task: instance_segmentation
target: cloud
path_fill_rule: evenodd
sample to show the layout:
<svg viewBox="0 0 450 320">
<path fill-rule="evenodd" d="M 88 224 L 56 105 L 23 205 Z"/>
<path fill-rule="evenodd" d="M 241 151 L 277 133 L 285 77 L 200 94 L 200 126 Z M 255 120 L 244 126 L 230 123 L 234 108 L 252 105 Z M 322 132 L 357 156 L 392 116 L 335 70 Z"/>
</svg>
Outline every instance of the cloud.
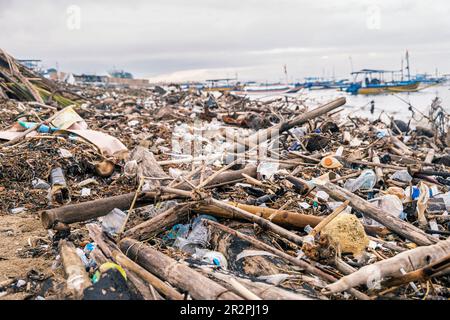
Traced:
<svg viewBox="0 0 450 320">
<path fill-rule="evenodd" d="M 447 65 L 447 56 L 450 52 L 450 6 L 446 0 L 434 0 L 431 6 L 427 0 L 348 0 L 344 1 L 326 0 L 311 1 L 301 0 L 232 0 L 224 1 L 192 0 L 152 1 L 136 0 L 130 1 L 108 0 L 89 1 L 85 0 L 39 1 L 0 0 L 0 42 L 3 48 L 19 58 L 41 58 L 50 66 L 58 62 L 61 69 L 77 72 L 93 72 L 102 73 L 115 66 L 128 70 L 141 77 L 162 74 L 170 75 L 182 70 L 241 70 L 240 75 L 249 79 L 259 77 L 276 79 L 281 76 L 281 65 L 287 64 L 290 73 L 295 77 L 326 74 L 334 69 L 337 75 L 347 76 L 350 69 L 349 58 L 351 54 L 356 68 L 370 67 L 391 68 L 400 64 L 400 56 L 409 48 L 413 65 L 420 70 L 446 69 Z M 67 25 L 68 14 L 66 9 L 71 5 L 79 6 L 81 14 L 80 29 L 71 30 Z M 379 8 L 379 29 L 368 29 L 367 24 L 369 5 Z"/>
</svg>

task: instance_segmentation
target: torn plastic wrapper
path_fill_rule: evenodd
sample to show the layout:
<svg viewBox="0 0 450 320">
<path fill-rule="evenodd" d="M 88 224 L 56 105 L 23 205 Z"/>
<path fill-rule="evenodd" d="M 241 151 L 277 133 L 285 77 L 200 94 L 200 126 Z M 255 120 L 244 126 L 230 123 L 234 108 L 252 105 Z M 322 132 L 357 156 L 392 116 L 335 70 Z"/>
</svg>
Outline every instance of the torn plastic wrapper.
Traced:
<svg viewBox="0 0 450 320">
<path fill-rule="evenodd" d="M 90 130 L 74 130 L 70 129 L 66 130 L 60 130 L 55 133 L 70 133 L 79 136 L 90 143 L 96 146 L 99 150 L 104 156 L 113 157 L 119 159 L 123 159 L 127 157 L 128 151 L 127 147 L 118 139 L 104 133 L 98 131 Z"/>
</svg>

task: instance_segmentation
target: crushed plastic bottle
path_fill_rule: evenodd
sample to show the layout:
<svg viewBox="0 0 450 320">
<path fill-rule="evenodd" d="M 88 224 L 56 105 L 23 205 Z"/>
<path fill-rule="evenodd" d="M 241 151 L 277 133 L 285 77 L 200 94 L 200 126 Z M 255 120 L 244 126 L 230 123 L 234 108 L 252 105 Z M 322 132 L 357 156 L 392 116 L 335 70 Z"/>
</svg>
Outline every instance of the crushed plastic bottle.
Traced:
<svg viewBox="0 0 450 320">
<path fill-rule="evenodd" d="M 355 179 L 348 179 L 344 185 L 344 188 L 350 191 L 350 192 L 354 192 L 361 189 L 367 190 L 371 190 L 375 186 L 377 177 L 376 176 L 375 172 L 373 170 L 367 169 L 368 170 L 363 170 L 359 177 Z"/>
</svg>

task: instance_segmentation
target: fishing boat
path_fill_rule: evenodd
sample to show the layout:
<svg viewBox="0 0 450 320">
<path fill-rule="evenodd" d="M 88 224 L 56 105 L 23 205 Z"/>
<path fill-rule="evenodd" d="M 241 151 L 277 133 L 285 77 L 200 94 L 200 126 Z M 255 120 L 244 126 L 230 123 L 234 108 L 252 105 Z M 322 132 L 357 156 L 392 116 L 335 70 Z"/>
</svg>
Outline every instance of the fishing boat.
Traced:
<svg viewBox="0 0 450 320">
<path fill-rule="evenodd" d="M 395 80 L 395 75 L 402 71 L 374 70 L 376 69 L 364 69 L 351 73 L 354 77 L 354 82 L 349 85 L 346 89 L 346 91 L 352 94 L 360 94 L 371 95 L 388 93 L 409 92 L 413 92 L 419 90 L 420 81 L 416 80 Z M 385 81 L 385 74 L 391 74 L 393 78 L 389 81 Z M 363 75 L 364 81 L 357 81 L 357 77 Z"/>
<path fill-rule="evenodd" d="M 232 94 L 237 95 L 268 95 L 285 94 L 289 94 L 296 93 L 304 87 L 300 86 L 296 86 L 277 84 L 265 84 L 247 83 L 241 90 L 237 90 L 231 91 Z"/>
<path fill-rule="evenodd" d="M 204 91 L 213 91 L 224 92 L 228 92 L 241 89 L 243 87 L 237 82 L 237 79 L 226 78 L 224 79 L 214 79 L 206 80 L 207 86 L 203 87 Z"/>
<path fill-rule="evenodd" d="M 354 82 L 349 85 L 346 89 L 346 91 L 352 94 L 367 94 L 367 95 L 388 93 L 409 92 L 414 92 L 419 90 L 420 80 L 414 79 L 411 78 L 409 61 L 409 53 L 407 49 L 405 57 L 406 59 L 407 80 L 404 80 L 404 75 L 403 60 L 402 58 L 401 69 L 392 71 L 371 69 L 364 69 L 363 70 L 350 73 L 354 76 Z M 391 74 L 391 80 L 387 81 L 385 79 L 386 74 Z M 362 75 L 364 79 L 363 81 L 357 81 L 358 77 Z"/>
</svg>

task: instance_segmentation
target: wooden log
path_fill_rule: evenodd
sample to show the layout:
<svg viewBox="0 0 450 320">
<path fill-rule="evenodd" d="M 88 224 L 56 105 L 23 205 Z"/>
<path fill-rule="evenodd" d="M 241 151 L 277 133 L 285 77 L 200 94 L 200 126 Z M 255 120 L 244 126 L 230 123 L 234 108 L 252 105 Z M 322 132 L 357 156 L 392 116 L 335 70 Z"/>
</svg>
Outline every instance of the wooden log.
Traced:
<svg viewBox="0 0 450 320">
<path fill-rule="evenodd" d="M 201 271 L 211 276 L 229 283 L 235 281 L 239 283 L 249 290 L 258 297 L 263 300 L 314 300 L 309 296 L 300 292 L 296 292 L 259 281 L 254 281 L 247 279 L 242 278 L 234 275 L 230 275 L 214 271 L 208 268 L 202 268 Z M 255 300 L 249 298 L 251 300 Z"/>
<path fill-rule="evenodd" d="M 450 273 L 450 253 L 448 255 L 439 260 L 419 269 L 402 275 L 397 277 L 391 278 L 382 282 L 382 286 L 386 287 L 397 286 L 405 284 L 411 282 L 419 281 L 423 282 L 434 277 L 441 276 Z"/>
<path fill-rule="evenodd" d="M 145 300 L 164 300 L 164 298 L 160 295 L 157 292 L 151 285 L 147 283 L 141 278 L 137 275 L 131 271 L 127 269 L 125 269 L 125 270 L 127 274 L 127 278 L 135 288 L 135 290 L 139 292 L 144 299 Z"/>
<path fill-rule="evenodd" d="M 219 174 L 205 185 L 205 188 L 234 181 L 243 178 L 243 174 L 247 175 L 251 177 L 255 178 L 257 174 L 257 167 L 253 164 L 247 164 L 243 169 L 237 170 L 230 170 L 223 172 Z M 188 190 L 193 189 L 185 182 L 175 188 L 184 190 Z M 191 182 L 196 186 L 199 185 L 199 180 L 196 179 Z"/>
<path fill-rule="evenodd" d="M 303 242 L 302 237 L 299 236 L 289 231 L 284 228 L 277 225 L 262 217 L 257 216 L 239 208 L 233 206 L 224 202 L 211 198 L 204 202 L 211 204 L 215 206 L 230 212 L 239 218 L 256 223 L 264 229 L 269 230 L 279 235 L 296 244 L 301 246 Z"/>
<path fill-rule="evenodd" d="M 103 216 L 107 214 L 115 208 L 123 210 L 128 210 L 136 193 L 132 192 L 127 194 L 116 196 L 75 204 L 67 205 L 52 209 L 42 211 L 40 215 L 42 223 L 45 229 L 51 229 L 56 222 L 61 222 L 65 224 L 68 224 L 85 221 Z M 156 193 L 145 193 L 147 194 L 142 194 L 137 203 L 141 206 L 151 203 L 156 195 Z"/>
<path fill-rule="evenodd" d="M 345 104 L 347 100 L 344 98 L 339 98 L 317 108 L 300 115 L 291 120 L 283 122 L 269 128 L 262 130 L 260 130 L 246 139 L 244 144 L 250 148 L 268 140 L 276 137 L 280 134 L 296 126 L 298 126 L 327 113 Z M 228 149 L 229 152 L 245 152 L 247 148 L 240 147 L 240 143 L 234 143 L 233 146 Z"/>
<path fill-rule="evenodd" d="M 98 249 L 106 256 L 124 268 L 134 273 L 137 277 L 147 281 L 149 285 L 153 287 L 167 298 L 175 300 L 182 300 L 184 296 L 149 272 L 132 261 L 120 252 L 118 247 L 105 237 L 100 227 L 95 224 L 88 224 L 87 227 L 90 237 L 97 245 L 93 252 Z M 140 281 L 137 281 L 136 286 L 141 287 Z"/>
<path fill-rule="evenodd" d="M 115 208 L 123 210 L 128 210 L 136 193 L 132 192 L 127 194 L 89 201 L 81 203 L 68 205 L 52 209 L 42 211 L 40 214 L 42 225 L 47 229 L 52 228 L 58 221 L 68 225 L 73 223 L 86 221 L 106 215 Z M 224 172 L 220 174 L 207 185 L 214 185 L 228 181 L 233 181 L 236 177 L 241 178 L 243 173 L 256 177 L 256 166 L 252 165 L 248 165 L 243 170 L 230 171 Z M 179 196 L 173 195 L 160 196 L 155 192 L 146 192 L 140 194 L 134 207 L 141 207 L 152 203 L 156 197 L 161 201 L 175 199 Z M 177 187 L 177 189 L 184 190 L 191 190 L 190 186 L 186 183 Z"/>
<path fill-rule="evenodd" d="M 205 223 L 225 232 L 249 242 L 253 245 L 258 248 L 272 253 L 286 260 L 294 265 L 298 266 L 302 268 L 306 271 L 310 273 L 320 277 L 325 280 L 329 282 L 333 282 L 337 280 L 335 277 L 326 273 L 305 261 L 301 259 L 298 259 L 272 246 L 266 244 L 250 236 L 244 234 L 220 224 L 210 220 L 204 220 L 204 224 Z M 350 291 L 359 299 L 369 300 L 369 297 L 362 293 L 356 290 Z"/>
<path fill-rule="evenodd" d="M 435 150 L 431 148 L 429 149 L 428 150 L 428 151 L 424 161 L 424 163 L 429 164 L 431 165 L 432 163 L 433 158 L 434 160 Z"/>
<path fill-rule="evenodd" d="M 262 300 L 260 297 L 250 290 L 245 286 L 236 280 L 234 277 L 217 272 L 211 272 L 209 274 L 216 278 L 225 282 L 230 286 L 235 293 L 248 300 Z"/>
<path fill-rule="evenodd" d="M 227 204 L 231 205 L 255 215 L 268 219 L 271 217 L 270 221 L 281 226 L 301 230 L 308 225 L 314 227 L 324 219 L 323 217 L 302 214 L 295 211 L 281 210 L 264 207 L 243 204 L 235 202 L 227 202 Z M 236 215 L 229 211 L 213 205 L 202 202 L 195 206 L 194 211 L 205 214 L 209 214 L 224 218 L 237 219 Z M 384 235 L 388 233 L 386 228 L 365 225 L 364 227 L 367 233 L 371 234 Z"/>
<path fill-rule="evenodd" d="M 91 286 L 91 282 L 89 277 L 86 271 L 83 263 L 79 256 L 77 255 L 76 250 L 73 244 L 64 240 L 61 240 L 60 245 L 60 253 L 61 259 L 67 279 L 66 285 L 68 290 L 73 294 L 75 298 L 80 299 L 83 295 L 83 291 L 87 288 Z"/>
<path fill-rule="evenodd" d="M 120 252 L 116 250 L 112 251 L 113 259 L 120 265 L 133 272 L 152 286 L 159 292 L 169 299 L 174 300 L 183 300 L 184 296 L 178 292 L 173 288 L 134 262 Z"/>
<path fill-rule="evenodd" d="M 195 300 L 241 300 L 241 298 L 215 282 L 190 268 L 186 265 L 179 262 L 156 250 L 149 246 L 129 238 L 125 238 L 120 241 L 119 245 L 121 250 L 124 254 L 150 272 L 162 279 L 164 279 L 174 286 L 189 293 Z"/>
<path fill-rule="evenodd" d="M 437 242 L 436 238 L 426 234 L 421 230 L 406 222 L 382 210 L 358 196 L 345 189 L 331 183 L 316 180 L 316 186 L 329 194 L 333 198 L 340 201 L 350 201 L 350 206 L 366 215 L 370 218 L 382 224 L 392 231 L 419 245 L 429 245 Z"/>
<path fill-rule="evenodd" d="M 146 240 L 151 238 L 163 232 L 174 225 L 184 220 L 188 217 L 190 205 L 188 204 L 181 204 L 173 207 L 158 215 L 153 218 L 146 221 L 126 231 L 123 235 L 123 237 L 131 238 L 140 241 Z"/>
<path fill-rule="evenodd" d="M 218 232 L 213 232 L 211 235 L 210 243 L 214 249 L 224 255 L 228 262 L 228 269 L 253 278 L 255 277 L 272 275 L 281 273 L 292 268 L 284 260 L 277 256 L 274 256 L 271 252 L 262 251 L 255 247 L 249 242 L 233 236 L 228 233 L 219 230 Z M 256 238 L 255 231 L 252 224 L 246 223 L 244 224 L 236 222 L 232 222 L 228 227 L 239 232 Z M 263 232 L 257 237 L 266 243 L 270 243 L 271 239 Z"/>
<path fill-rule="evenodd" d="M 399 277 L 403 275 L 402 268 L 404 272 L 411 272 L 435 262 L 442 262 L 441 260 L 449 255 L 450 249 L 450 240 L 445 240 L 433 245 L 417 247 L 417 248 L 403 252 L 391 258 L 374 263 L 363 267 L 357 271 L 340 279 L 340 280 L 327 286 L 326 289 L 333 293 L 339 292 L 363 284 L 367 284 L 370 279 L 376 280 L 380 281 L 389 277 Z"/>
</svg>

